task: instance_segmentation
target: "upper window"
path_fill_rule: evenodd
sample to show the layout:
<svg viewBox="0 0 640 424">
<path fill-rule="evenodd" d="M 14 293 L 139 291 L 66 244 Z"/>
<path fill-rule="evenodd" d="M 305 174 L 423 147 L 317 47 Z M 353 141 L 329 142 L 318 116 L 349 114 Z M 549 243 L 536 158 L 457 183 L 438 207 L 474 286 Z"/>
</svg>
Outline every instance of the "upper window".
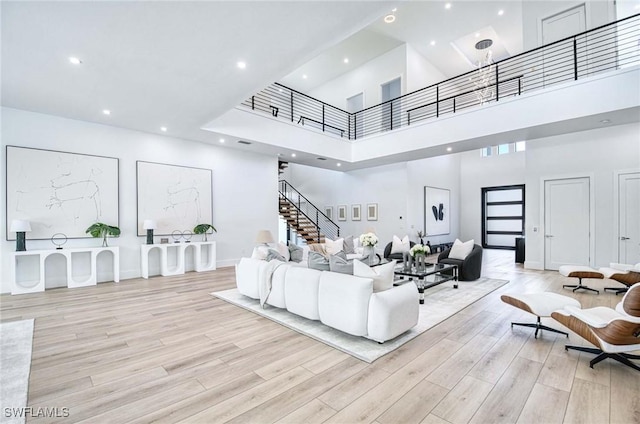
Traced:
<svg viewBox="0 0 640 424">
<path fill-rule="evenodd" d="M 501 144 L 497 146 L 488 146 L 481 149 L 481 156 L 486 157 L 494 155 L 502 155 L 515 152 L 524 152 L 526 149 L 526 141 L 517 141 L 519 142 Z"/>
</svg>

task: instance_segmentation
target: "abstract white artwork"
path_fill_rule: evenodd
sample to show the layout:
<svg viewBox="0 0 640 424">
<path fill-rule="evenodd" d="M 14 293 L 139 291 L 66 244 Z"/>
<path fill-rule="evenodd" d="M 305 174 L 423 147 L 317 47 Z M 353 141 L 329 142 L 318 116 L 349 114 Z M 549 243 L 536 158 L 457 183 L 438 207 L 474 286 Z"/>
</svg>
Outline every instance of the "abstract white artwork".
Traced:
<svg viewBox="0 0 640 424">
<path fill-rule="evenodd" d="M 425 201 L 424 205 L 425 229 L 426 236 L 442 235 L 450 233 L 450 191 L 446 189 L 425 186 Z"/>
<path fill-rule="evenodd" d="M 7 240 L 15 240 L 15 234 L 9 231 L 10 224 L 14 219 L 30 221 L 31 231 L 26 233 L 26 239 L 50 239 L 55 233 L 62 233 L 69 238 L 77 238 L 92 237 L 84 232 L 92 223 L 99 222 L 114 226 L 119 226 L 119 196 L 118 192 L 119 172 L 119 160 L 114 158 L 13 146 L 7 146 L 6 153 L 7 185 Z"/>
<path fill-rule="evenodd" d="M 195 226 L 202 223 L 212 224 L 212 171 L 208 169 L 196 168 L 140 161 L 137 161 L 137 201 L 138 237 L 147 233 L 142 227 L 144 220 L 149 219 L 155 220 L 157 224 L 156 235 L 170 235 L 175 231 L 192 231 Z"/>
</svg>

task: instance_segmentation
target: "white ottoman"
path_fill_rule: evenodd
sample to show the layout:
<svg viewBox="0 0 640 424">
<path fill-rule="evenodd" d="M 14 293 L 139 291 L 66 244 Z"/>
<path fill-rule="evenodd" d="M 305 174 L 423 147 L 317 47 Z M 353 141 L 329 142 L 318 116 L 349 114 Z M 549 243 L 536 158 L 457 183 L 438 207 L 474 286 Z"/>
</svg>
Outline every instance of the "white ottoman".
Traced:
<svg viewBox="0 0 640 424">
<path fill-rule="evenodd" d="M 559 267 L 559 272 L 560 274 L 570 278 L 578 278 L 578 285 L 563 285 L 563 288 L 573 288 L 573 292 L 580 289 L 594 292 L 599 294 L 598 290 L 582 285 L 582 278 L 603 279 L 604 277 L 602 273 L 592 268 L 585 266 L 564 265 Z"/>
<path fill-rule="evenodd" d="M 534 337 L 537 338 L 538 332 L 544 330 L 562 334 L 568 337 L 568 333 L 546 326 L 541 324 L 541 317 L 550 317 L 552 312 L 563 309 L 567 306 L 573 306 L 577 308 L 581 308 L 580 302 L 570 297 L 554 293 L 546 292 L 541 293 L 501 295 L 501 300 L 506 303 L 537 316 L 537 323 L 521 323 L 511 322 L 511 328 L 515 325 L 536 328 Z"/>
</svg>

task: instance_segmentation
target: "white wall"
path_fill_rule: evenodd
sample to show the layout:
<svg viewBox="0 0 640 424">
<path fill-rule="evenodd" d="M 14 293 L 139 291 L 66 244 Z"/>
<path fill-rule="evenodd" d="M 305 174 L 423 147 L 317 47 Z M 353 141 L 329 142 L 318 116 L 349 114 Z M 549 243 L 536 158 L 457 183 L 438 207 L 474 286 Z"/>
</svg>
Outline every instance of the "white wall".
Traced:
<svg viewBox="0 0 640 424">
<path fill-rule="evenodd" d="M 139 245 L 145 242 L 144 237 L 136 237 L 136 160 L 140 160 L 213 169 L 213 225 L 219 230 L 213 237 L 217 242 L 217 266 L 228 266 L 234 264 L 240 257 L 251 255 L 256 233 L 261 229 L 270 229 L 274 235 L 278 232 L 277 193 L 277 158 L 242 152 L 184 140 L 12 109 L 2 108 L 2 164 L 5 164 L 6 145 L 40 148 L 113 157 L 119 158 L 119 206 L 121 237 L 110 240 L 110 245 L 120 246 L 121 279 L 140 277 L 140 256 Z M 1 292 L 10 292 L 9 274 L 10 254 L 15 248 L 15 241 L 6 241 L 6 219 L 2 219 L 0 248 L 2 257 Z M 53 247 L 49 240 L 27 240 L 27 250 L 48 249 Z M 100 246 L 100 242 L 95 239 L 68 240 L 66 247 Z M 6 174 L 2 171 L 0 184 L 2 190 L 0 211 L 6 215 Z M 101 267 L 108 270 L 110 259 L 108 264 Z"/>
<path fill-rule="evenodd" d="M 428 61 L 414 48 L 410 44 L 406 44 L 406 94 L 414 91 L 437 83 L 445 80 L 447 77 Z"/>
<path fill-rule="evenodd" d="M 543 178 L 560 178 L 579 175 L 592 176 L 595 200 L 595 239 L 595 255 L 592 259 L 592 266 L 604 266 L 617 261 L 614 239 L 616 233 L 614 212 L 614 171 L 640 168 L 640 124 L 635 123 L 538 139 L 527 143 L 526 164 L 526 267 L 542 269 L 544 265 L 544 217 L 541 212 L 542 191 L 544 187 Z M 535 226 L 540 228 L 536 234 L 531 230 Z"/>
<path fill-rule="evenodd" d="M 349 72 L 314 89 L 307 94 L 335 106 L 346 110 L 346 99 L 362 92 L 364 93 L 364 100 L 365 108 L 381 103 L 381 85 L 398 77 L 402 77 L 402 94 L 406 93 L 406 45 L 401 45 L 386 53 Z"/>
</svg>

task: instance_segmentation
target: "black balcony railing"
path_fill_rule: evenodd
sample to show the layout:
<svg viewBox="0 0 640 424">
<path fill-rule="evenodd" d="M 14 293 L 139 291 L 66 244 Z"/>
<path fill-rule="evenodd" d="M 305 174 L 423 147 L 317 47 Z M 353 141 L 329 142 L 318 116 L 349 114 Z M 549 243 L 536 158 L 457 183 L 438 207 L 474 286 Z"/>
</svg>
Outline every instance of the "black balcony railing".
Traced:
<svg viewBox="0 0 640 424">
<path fill-rule="evenodd" d="M 640 64 L 640 13 L 627 18 L 557 41 L 494 63 L 490 63 L 477 69 L 354 113 L 350 113 L 280 84 L 275 83 L 243 102 L 242 106 L 268 113 L 272 116 L 343 138 L 353 140 L 411 125 L 424 120 L 459 111 L 466 108 L 500 100 L 569 81 L 580 79 L 604 72 Z"/>
</svg>

